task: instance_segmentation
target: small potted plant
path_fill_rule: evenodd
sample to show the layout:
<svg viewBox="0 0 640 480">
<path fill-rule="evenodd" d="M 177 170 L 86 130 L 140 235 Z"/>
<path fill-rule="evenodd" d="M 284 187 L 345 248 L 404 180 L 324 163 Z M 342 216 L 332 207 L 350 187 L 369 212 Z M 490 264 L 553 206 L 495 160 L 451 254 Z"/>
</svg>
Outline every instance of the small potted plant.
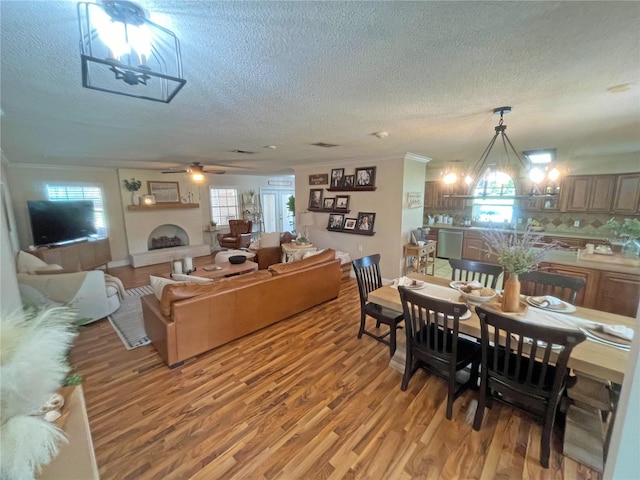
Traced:
<svg viewBox="0 0 640 480">
<path fill-rule="evenodd" d="M 538 264 L 543 260 L 546 252 L 559 246 L 558 242 L 542 243 L 543 236 L 528 232 L 520 235 L 510 234 L 492 230 L 482 234 L 487 246 L 489 255 L 495 255 L 499 264 L 503 266 L 504 270 L 509 273 L 509 278 L 504 282 L 503 297 L 501 307 L 504 312 L 516 312 L 519 306 L 520 286 L 519 275 L 536 269 Z"/>
<path fill-rule="evenodd" d="M 133 178 L 130 181 L 126 179 L 123 180 L 123 184 L 128 191 L 132 193 L 132 205 L 138 205 L 140 197 L 137 191 L 141 188 L 142 182 Z"/>
<path fill-rule="evenodd" d="M 213 232 L 216 231 L 217 227 L 217 224 L 213 219 L 210 223 L 209 231 Z"/>
</svg>

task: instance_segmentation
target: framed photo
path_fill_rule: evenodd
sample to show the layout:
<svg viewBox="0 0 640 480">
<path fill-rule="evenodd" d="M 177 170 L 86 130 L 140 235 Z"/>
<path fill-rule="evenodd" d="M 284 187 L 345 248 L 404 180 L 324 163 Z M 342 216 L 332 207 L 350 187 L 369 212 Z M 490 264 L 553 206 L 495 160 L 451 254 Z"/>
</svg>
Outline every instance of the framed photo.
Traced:
<svg viewBox="0 0 640 480">
<path fill-rule="evenodd" d="M 325 197 L 323 200 L 323 209 L 329 209 L 333 210 L 335 208 L 335 204 L 336 198 L 330 197 Z"/>
<path fill-rule="evenodd" d="M 357 223 L 357 219 L 355 218 L 346 218 L 345 220 L 344 229 L 347 230 L 355 230 Z"/>
<path fill-rule="evenodd" d="M 366 212 L 359 212 L 357 217 L 357 221 L 356 230 L 361 231 L 365 231 L 372 232 L 374 227 L 375 217 L 376 213 Z"/>
<path fill-rule="evenodd" d="M 376 167 L 366 167 L 362 168 L 355 168 L 355 188 L 362 187 L 371 187 L 375 186 L 375 181 Z"/>
<path fill-rule="evenodd" d="M 156 203 L 155 195 L 143 195 L 142 198 L 142 204 L 145 205 L 155 205 Z"/>
<path fill-rule="evenodd" d="M 150 195 L 154 195 L 156 203 L 180 203 L 179 182 L 161 181 L 148 181 L 148 190 Z"/>
<path fill-rule="evenodd" d="M 327 185 L 329 182 L 329 175 L 327 174 L 311 174 L 313 175 L 309 175 L 309 185 Z"/>
<path fill-rule="evenodd" d="M 326 227 L 330 230 L 341 230 L 344 222 L 344 215 L 340 214 L 330 214 L 329 217 L 328 227 Z"/>
<path fill-rule="evenodd" d="M 308 209 L 318 209 L 322 208 L 323 189 L 311 189 L 310 192 L 309 202 Z"/>
<path fill-rule="evenodd" d="M 349 209 L 350 196 L 348 195 L 340 195 L 335 197 L 335 204 L 334 209 L 337 210 L 343 210 L 345 211 Z"/>
<path fill-rule="evenodd" d="M 343 187 L 348 188 L 353 188 L 355 184 L 355 175 L 346 175 L 344 176 Z"/>
<path fill-rule="evenodd" d="M 345 168 L 341 168 L 337 169 L 332 169 L 331 174 L 331 184 L 330 184 L 332 188 L 340 187 L 343 185 L 344 169 Z"/>
</svg>

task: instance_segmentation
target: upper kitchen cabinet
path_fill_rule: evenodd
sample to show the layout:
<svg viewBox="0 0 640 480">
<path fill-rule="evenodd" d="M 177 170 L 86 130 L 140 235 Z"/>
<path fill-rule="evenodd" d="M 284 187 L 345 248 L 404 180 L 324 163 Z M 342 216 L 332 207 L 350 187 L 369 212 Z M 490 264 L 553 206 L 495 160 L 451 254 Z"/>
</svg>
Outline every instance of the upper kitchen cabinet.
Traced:
<svg viewBox="0 0 640 480">
<path fill-rule="evenodd" d="M 567 202 L 566 211 L 610 212 L 616 185 L 616 175 L 594 175 L 592 176 L 580 176 L 566 177 L 563 183 L 563 185 L 567 193 Z"/>
<path fill-rule="evenodd" d="M 433 181 L 425 182 L 424 207 L 425 208 L 437 208 L 438 192 L 438 188 L 437 183 L 439 182 Z"/>
<path fill-rule="evenodd" d="M 612 209 L 614 213 L 631 214 L 637 214 L 640 210 L 640 173 L 631 174 L 619 175 L 617 178 L 617 183 L 615 191 L 615 195 Z"/>
</svg>

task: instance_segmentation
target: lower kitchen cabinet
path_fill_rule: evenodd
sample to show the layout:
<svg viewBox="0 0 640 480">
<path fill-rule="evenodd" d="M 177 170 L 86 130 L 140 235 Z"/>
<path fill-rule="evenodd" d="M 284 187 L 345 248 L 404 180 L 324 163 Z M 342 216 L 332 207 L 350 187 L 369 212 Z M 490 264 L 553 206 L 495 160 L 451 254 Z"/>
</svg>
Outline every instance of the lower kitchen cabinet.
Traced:
<svg viewBox="0 0 640 480">
<path fill-rule="evenodd" d="M 636 275 L 605 271 L 601 271 L 600 276 L 599 287 L 597 291 L 597 298 L 596 302 L 598 310 L 634 317 L 636 316 L 638 307 L 638 301 L 640 293 L 640 275 Z"/>
<path fill-rule="evenodd" d="M 464 231 L 462 258 L 466 260 L 478 261 L 486 263 L 497 264 L 499 263 L 496 256 L 487 254 L 487 246 L 482 233 L 475 231 Z"/>
</svg>

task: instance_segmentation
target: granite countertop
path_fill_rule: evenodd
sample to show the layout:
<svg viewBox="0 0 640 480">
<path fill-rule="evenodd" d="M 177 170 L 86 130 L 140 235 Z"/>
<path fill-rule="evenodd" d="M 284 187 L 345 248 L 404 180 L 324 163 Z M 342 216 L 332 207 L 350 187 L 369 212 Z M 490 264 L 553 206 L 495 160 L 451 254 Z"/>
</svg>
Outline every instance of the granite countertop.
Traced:
<svg viewBox="0 0 640 480">
<path fill-rule="evenodd" d="M 425 225 L 426 228 L 432 228 L 454 230 L 485 231 L 490 230 L 507 233 L 525 233 L 527 229 L 523 228 L 510 229 L 512 228 L 500 228 L 492 227 L 492 228 L 480 226 L 465 226 L 441 223 L 437 223 L 433 225 Z M 573 232 L 550 232 L 542 231 L 540 232 L 531 232 L 533 233 L 550 237 L 560 237 L 584 239 L 603 240 L 608 237 L 611 241 L 611 243 L 615 243 L 615 241 L 609 237 L 595 234 L 588 234 Z"/>
<path fill-rule="evenodd" d="M 621 254 L 615 253 L 610 256 L 603 256 L 603 261 L 594 261 L 581 258 L 581 251 L 554 250 L 550 250 L 545 253 L 544 261 L 557 264 L 580 267 L 584 268 L 639 275 L 640 273 L 640 268 L 638 265 L 638 260 L 630 260 L 624 259 Z"/>
</svg>

